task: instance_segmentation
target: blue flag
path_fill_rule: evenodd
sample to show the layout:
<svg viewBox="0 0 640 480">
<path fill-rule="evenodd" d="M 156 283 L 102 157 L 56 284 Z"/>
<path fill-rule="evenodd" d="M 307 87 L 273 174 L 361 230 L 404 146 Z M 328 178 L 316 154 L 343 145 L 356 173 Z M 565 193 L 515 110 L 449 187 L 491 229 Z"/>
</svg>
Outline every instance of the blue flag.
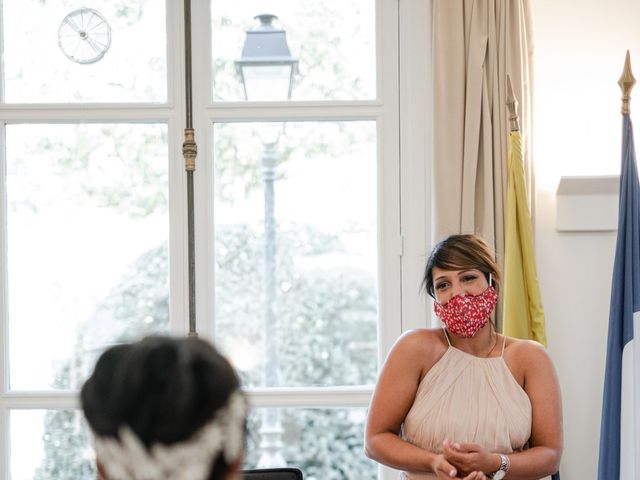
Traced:
<svg viewBox="0 0 640 480">
<path fill-rule="evenodd" d="M 638 345 L 634 346 L 634 322 L 640 333 L 640 191 L 634 146 L 632 125 L 628 114 L 623 114 L 623 123 L 622 168 L 621 166 L 617 239 L 612 284 L 601 427 L 598 475 L 598 480 L 623 480 L 640 478 L 640 470 L 636 468 L 635 461 L 640 461 L 638 443 L 640 406 L 636 399 L 635 389 L 640 390 L 638 379 L 640 374 L 640 354 Z"/>
</svg>

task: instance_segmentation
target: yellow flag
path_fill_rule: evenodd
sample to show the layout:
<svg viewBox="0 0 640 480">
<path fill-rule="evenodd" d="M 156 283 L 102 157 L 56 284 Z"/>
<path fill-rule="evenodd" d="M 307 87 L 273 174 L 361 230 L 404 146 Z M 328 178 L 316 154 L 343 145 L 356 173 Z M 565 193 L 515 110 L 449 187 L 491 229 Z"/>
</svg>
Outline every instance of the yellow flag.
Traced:
<svg viewBox="0 0 640 480">
<path fill-rule="evenodd" d="M 546 338 L 544 314 L 537 277 L 533 244 L 533 232 L 525 184 L 520 131 L 511 131 L 509 140 L 508 171 L 508 187 L 506 208 L 504 281 L 503 294 L 504 301 L 503 316 L 503 330 L 506 335 L 524 339 L 532 339 L 546 345 Z"/>
</svg>

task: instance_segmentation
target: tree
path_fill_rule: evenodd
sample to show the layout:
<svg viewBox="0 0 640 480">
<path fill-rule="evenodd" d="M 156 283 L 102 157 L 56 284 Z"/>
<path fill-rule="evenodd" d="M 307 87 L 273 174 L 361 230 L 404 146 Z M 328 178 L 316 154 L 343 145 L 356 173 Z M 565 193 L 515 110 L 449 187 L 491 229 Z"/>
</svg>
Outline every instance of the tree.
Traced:
<svg viewBox="0 0 640 480">
<path fill-rule="evenodd" d="M 340 238 L 304 224 L 280 224 L 278 243 L 279 302 L 281 378 L 285 385 L 372 383 L 375 379 L 376 341 L 376 282 L 369 273 L 323 261 L 344 251 Z M 79 191 L 77 195 L 140 220 L 167 207 L 166 189 L 158 190 L 157 185 L 167 185 L 161 171 L 149 170 L 145 160 L 149 148 L 167 145 L 164 131 L 140 143 L 138 148 L 121 148 L 125 138 L 107 126 L 104 139 L 94 140 L 78 135 L 78 141 L 57 164 L 61 175 L 72 175 Z M 142 255 L 99 304 L 79 334 L 75 358 L 59 372 L 60 386 L 77 385 L 94 363 L 95 345 L 126 340 L 146 333 L 168 331 L 168 300 L 166 284 L 168 267 L 167 244 L 159 245 Z M 224 349 L 226 339 L 242 337 L 254 345 L 261 344 L 262 301 L 262 226 L 239 222 L 219 227 L 216 240 L 216 332 Z M 308 479 L 375 478 L 375 465 L 363 457 L 362 448 L 363 409 L 288 409 L 282 414 L 287 436 L 285 457 L 303 469 Z M 302 97 L 315 96 L 336 99 L 359 98 L 366 80 L 360 77 L 357 64 L 341 56 L 347 51 L 341 41 L 341 29 L 329 34 L 323 29 L 332 22 L 323 20 L 339 7 L 335 2 L 323 0 L 312 5 L 295 5 L 302 17 L 288 25 L 289 38 L 296 38 L 301 71 L 296 88 Z M 262 125 L 253 122 L 237 135 L 239 124 L 215 123 L 214 135 L 215 188 L 220 199 L 231 204 L 241 191 L 246 196 L 260 187 L 259 158 L 262 146 L 258 139 Z M 73 478 L 80 480 L 96 478 L 90 461 L 86 461 L 86 434 L 71 421 L 66 411 L 56 411 L 46 414 L 46 458 L 38 471 L 39 479 Z M 343 122 L 330 122 L 329 128 L 317 129 L 311 142 L 306 129 L 287 124 L 287 138 L 279 158 L 281 166 L 297 155 L 309 158 L 325 155 L 339 157 L 353 153 L 364 141 L 374 145 L 375 129 L 353 130 Z M 93 155 L 107 140 L 118 154 L 113 159 L 133 172 L 121 185 L 100 184 L 103 162 Z M 232 73 L 234 54 L 215 57 L 214 73 L 215 95 L 225 95 L 225 88 L 237 90 L 241 87 L 223 76 Z M 260 361 L 251 368 L 239 370 L 245 385 L 259 385 L 262 365 Z M 255 437 L 250 434 L 247 463 L 255 463 L 257 448 Z M 306 268 L 297 260 L 311 258 L 328 265 L 324 268 Z M 214 46 L 239 46 L 243 40 L 214 42 Z M 261 419 L 254 415 L 250 420 L 250 432 L 256 432 Z M 222 15 L 221 26 L 238 26 Z M 330 87 L 325 80 L 328 72 L 336 78 Z M 60 146 L 43 144 L 37 148 L 58 150 Z M 351 30 L 351 37 L 359 34 L 357 21 Z M 140 14 L 121 10 L 123 18 Z M 279 179 L 285 175 L 285 169 L 279 169 Z M 305 41 L 299 32 L 310 33 Z M 64 453 L 54 447 L 64 445 Z"/>
<path fill-rule="evenodd" d="M 167 295 L 166 280 L 168 267 L 167 244 L 162 244 L 142 255 L 133 265 L 129 272 L 97 307 L 95 312 L 79 332 L 74 356 L 70 362 L 59 370 L 54 382 L 54 387 L 64 389 L 81 384 L 95 362 L 97 353 L 96 346 L 127 341 L 152 333 L 169 332 L 169 300 Z M 90 449 L 90 442 L 87 427 L 78 411 L 64 410 L 53 410 L 46 413 L 43 439 L 44 447 L 44 460 L 35 473 L 34 480 L 92 480 L 96 478 L 95 466 Z"/>
<path fill-rule="evenodd" d="M 280 304 L 282 379 L 288 385 L 372 383 L 375 370 L 369 367 L 375 360 L 376 300 L 372 278 L 343 269 L 323 271 L 296 269 L 294 259 L 302 255 L 321 255 L 340 248 L 339 240 L 299 225 L 285 230 L 280 241 L 281 300 Z M 127 274 L 100 304 L 81 332 L 73 368 L 69 365 L 60 372 L 56 385 L 64 387 L 80 380 L 69 377 L 84 375 L 95 359 L 94 345 L 99 342 L 121 342 L 144 334 L 168 330 L 168 299 L 162 287 L 168 261 L 164 244 L 139 257 Z M 287 443 L 286 459 L 304 469 L 308 479 L 372 478 L 376 475 L 373 463 L 365 459 L 362 452 L 362 414 L 348 409 L 286 410 L 284 421 L 288 436 L 295 440 Z M 261 248 L 261 236 L 246 225 L 233 225 L 219 234 L 218 273 L 217 290 L 220 324 L 217 332 L 222 339 L 258 331 L 261 319 L 259 302 L 247 302 L 244 298 L 260 295 L 260 278 L 251 259 Z M 51 411 L 45 417 L 45 457 L 35 480 L 67 479 L 82 480 L 96 478 L 86 452 L 87 436 L 70 411 Z M 260 367 L 248 372 L 240 371 L 244 384 L 257 384 Z M 247 464 L 255 463 L 258 449 L 250 436 Z M 259 426 L 259 418 L 250 421 L 252 431 Z"/>
<path fill-rule="evenodd" d="M 376 336 L 376 298 L 374 280 L 368 275 L 343 266 L 325 269 L 301 268 L 296 260 L 338 252 L 343 248 L 339 238 L 319 232 L 305 225 L 289 225 L 280 230 L 278 263 L 279 281 L 278 315 L 280 323 L 279 355 L 282 384 L 287 386 L 368 384 L 375 382 Z M 282 414 L 285 431 L 285 458 L 292 464 L 302 468 L 309 480 L 357 478 L 376 478 L 376 465 L 363 456 L 364 412 L 360 409 L 284 409 Z M 254 260 L 261 257 L 262 242 L 260 230 L 254 231 L 246 225 L 228 226 L 218 233 L 217 264 L 216 316 L 217 336 L 223 340 L 221 347 L 232 355 L 230 343 L 237 337 L 250 338 L 257 345 L 261 345 L 262 301 L 246 302 L 246 298 L 261 298 L 261 270 Z M 250 421 L 246 465 L 255 466 L 259 456 L 259 430 L 262 417 L 253 411 Z M 263 362 L 241 372 L 244 385 L 260 385 Z"/>
<path fill-rule="evenodd" d="M 81 421 L 79 412 L 70 410 L 48 411 L 45 417 L 45 432 L 43 436 L 44 446 L 44 459 L 42 463 L 37 469 L 34 475 L 34 480 L 94 480 L 96 476 L 95 466 L 89 446 L 90 442 L 86 429 Z"/>
</svg>

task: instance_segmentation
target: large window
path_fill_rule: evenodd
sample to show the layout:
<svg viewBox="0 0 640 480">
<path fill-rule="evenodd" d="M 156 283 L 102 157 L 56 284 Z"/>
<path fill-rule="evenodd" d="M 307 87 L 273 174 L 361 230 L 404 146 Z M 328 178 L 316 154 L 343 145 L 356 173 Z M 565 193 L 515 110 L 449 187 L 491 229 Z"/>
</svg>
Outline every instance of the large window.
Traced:
<svg viewBox="0 0 640 480">
<path fill-rule="evenodd" d="M 400 233 L 399 210 L 397 4 L 372 0 L 237 2 L 212 0 L 209 15 L 211 49 L 200 54 L 212 58 L 209 88 L 200 89 L 202 103 L 210 105 L 203 113 L 211 153 L 210 184 L 212 241 L 207 244 L 213 265 L 208 284 L 213 286 L 210 318 L 212 335 L 237 368 L 255 406 L 250 419 L 250 433 L 246 465 L 250 467 L 274 466 L 284 462 L 301 467 L 308 479 L 377 478 L 377 465 L 363 455 L 363 429 L 367 402 L 378 371 L 381 321 L 385 313 L 395 317 L 398 334 L 400 311 L 400 257 L 396 248 Z M 265 55 L 267 65 L 254 64 L 261 52 L 252 51 L 253 35 L 273 35 L 265 48 L 285 39 L 287 45 L 276 54 Z"/>
<path fill-rule="evenodd" d="M 236 367 L 251 401 L 246 467 L 292 464 L 304 469 L 306 479 L 375 479 L 381 472 L 363 453 L 363 432 L 366 410 L 379 367 L 391 345 L 403 329 L 424 323 L 423 303 L 418 299 L 420 256 L 426 248 L 428 212 L 424 134 L 406 137 L 399 123 L 416 119 L 403 111 L 400 90 L 403 72 L 411 74 L 416 64 L 401 58 L 399 23 L 407 7 L 395 0 L 242 0 L 192 0 L 193 116 L 198 146 L 195 179 L 196 315 L 199 336 L 214 341 Z M 4 354 L 0 360 L 0 480 L 88 480 L 96 477 L 88 430 L 78 408 L 77 391 L 106 346 L 155 333 L 186 334 L 188 327 L 187 192 L 181 148 L 185 118 L 183 2 L 160 0 L 86 0 L 81 6 L 70 0 L 2 0 L 0 83 L 0 266 L 0 339 Z M 289 51 L 260 64 L 247 46 L 250 36 L 267 32 L 286 40 Z M 415 154 L 410 160 L 400 155 L 403 148 Z"/>
</svg>

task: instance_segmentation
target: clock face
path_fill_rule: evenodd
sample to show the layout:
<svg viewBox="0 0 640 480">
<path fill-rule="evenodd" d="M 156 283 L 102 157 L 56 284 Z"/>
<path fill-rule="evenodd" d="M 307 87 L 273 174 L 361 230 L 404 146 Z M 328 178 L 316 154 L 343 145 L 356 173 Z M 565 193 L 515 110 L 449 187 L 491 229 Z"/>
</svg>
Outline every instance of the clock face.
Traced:
<svg viewBox="0 0 640 480">
<path fill-rule="evenodd" d="M 81 8 L 73 11 L 64 17 L 58 29 L 58 43 L 62 51 L 70 60 L 82 64 L 90 64 L 99 61 L 109 49 L 111 42 L 111 29 L 105 18 L 98 11 L 88 8 Z"/>
</svg>

